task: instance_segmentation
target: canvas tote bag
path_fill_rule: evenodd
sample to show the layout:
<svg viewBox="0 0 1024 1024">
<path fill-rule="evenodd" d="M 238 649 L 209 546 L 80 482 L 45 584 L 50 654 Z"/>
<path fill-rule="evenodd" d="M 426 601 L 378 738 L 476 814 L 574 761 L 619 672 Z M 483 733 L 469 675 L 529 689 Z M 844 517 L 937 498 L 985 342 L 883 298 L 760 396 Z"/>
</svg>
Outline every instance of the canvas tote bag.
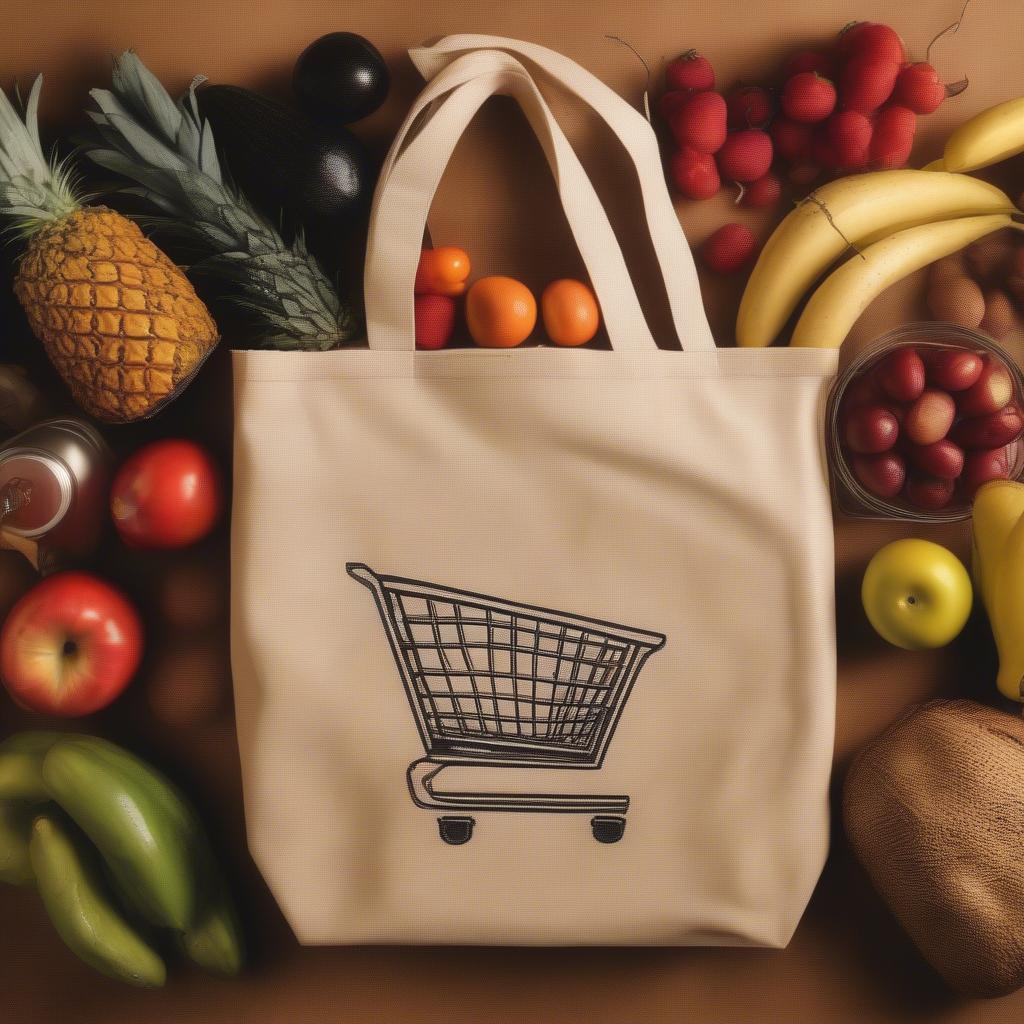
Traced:
<svg viewBox="0 0 1024 1024">
<path fill-rule="evenodd" d="M 692 259 L 667 194 L 652 131 L 641 115 L 572 61 L 536 45 L 487 36 L 453 36 L 411 54 L 429 83 L 398 133 L 375 195 L 365 276 L 368 347 L 315 353 L 235 352 L 235 413 L 232 619 L 234 684 L 250 850 L 300 940 L 309 943 L 786 945 L 807 902 L 826 855 L 834 706 L 833 537 L 821 435 L 824 401 L 837 353 L 815 349 L 716 350 L 705 319 Z M 541 142 L 600 306 L 613 350 L 557 349 L 414 351 L 413 282 L 430 202 L 457 140 L 487 97 L 514 95 Z M 662 273 L 676 333 L 659 350 L 644 318 L 618 244 L 591 184 L 536 86 L 560 87 L 604 118 L 635 163 L 638 200 Z"/>
</svg>

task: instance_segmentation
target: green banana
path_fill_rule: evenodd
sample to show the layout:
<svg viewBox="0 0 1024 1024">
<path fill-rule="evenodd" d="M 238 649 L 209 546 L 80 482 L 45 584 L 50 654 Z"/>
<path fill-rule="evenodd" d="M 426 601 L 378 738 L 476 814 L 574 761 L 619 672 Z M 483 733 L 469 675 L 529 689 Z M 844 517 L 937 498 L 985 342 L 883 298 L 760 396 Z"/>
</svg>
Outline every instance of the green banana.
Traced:
<svg viewBox="0 0 1024 1024">
<path fill-rule="evenodd" d="M 190 959 L 204 969 L 220 975 L 233 976 L 240 972 L 244 963 L 244 946 L 237 916 L 224 888 L 222 881 L 218 879 L 216 892 L 201 912 L 197 923 L 181 935 L 181 946 Z"/>
<path fill-rule="evenodd" d="M 31 863 L 44 905 L 60 936 L 72 951 L 85 962 L 106 975 L 140 986 L 159 987 L 166 981 L 166 968 L 161 958 L 118 912 L 105 890 L 98 866 L 93 863 L 84 843 L 77 844 L 70 829 L 52 817 L 40 814 L 34 822 L 30 844 Z"/>
<path fill-rule="evenodd" d="M 75 736 L 58 741 L 44 759 L 42 774 L 48 791 L 94 843 L 106 861 L 118 891 L 129 894 L 142 915 L 153 923 L 183 932 L 195 924 L 199 910 L 200 860 L 205 842 L 198 816 L 177 789 L 145 762 L 112 743 L 89 736 Z"/>
<path fill-rule="evenodd" d="M 0 881 L 10 884 L 21 885 L 31 881 L 34 877 L 31 866 L 29 852 L 29 839 L 34 811 L 30 805 L 23 803 L 0 804 Z"/>
<path fill-rule="evenodd" d="M 49 797 L 41 775 L 42 762 L 47 752 L 60 737 L 60 733 L 35 731 L 29 731 L 12 735 L 0 744 L 0 800 L 26 801 L 34 803 L 45 802 Z"/>
</svg>

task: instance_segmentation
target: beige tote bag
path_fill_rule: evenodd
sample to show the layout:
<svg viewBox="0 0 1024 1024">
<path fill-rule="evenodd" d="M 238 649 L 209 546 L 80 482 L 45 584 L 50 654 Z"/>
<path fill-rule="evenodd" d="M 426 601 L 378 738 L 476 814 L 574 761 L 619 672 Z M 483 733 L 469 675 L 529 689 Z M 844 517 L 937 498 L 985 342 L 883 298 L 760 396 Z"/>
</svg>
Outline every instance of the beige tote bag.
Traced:
<svg viewBox="0 0 1024 1024">
<path fill-rule="evenodd" d="M 411 54 L 429 83 L 400 129 L 375 196 L 365 280 L 369 348 L 313 353 L 235 352 L 232 660 L 250 850 L 300 940 L 309 943 L 784 945 L 798 922 L 826 857 L 834 706 L 833 538 L 822 439 L 823 404 L 837 362 L 834 350 L 716 350 L 704 315 L 693 262 L 666 191 L 654 135 L 641 115 L 572 61 L 536 45 L 486 36 L 454 36 Z M 453 148 L 479 106 L 494 93 L 514 95 L 541 140 L 614 348 L 414 351 L 413 282 L 430 202 Z M 605 119 L 635 162 L 640 203 L 664 279 L 676 333 L 660 351 L 648 329 L 609 220 L 534 81 L 562 87 Z"/>
</svg>

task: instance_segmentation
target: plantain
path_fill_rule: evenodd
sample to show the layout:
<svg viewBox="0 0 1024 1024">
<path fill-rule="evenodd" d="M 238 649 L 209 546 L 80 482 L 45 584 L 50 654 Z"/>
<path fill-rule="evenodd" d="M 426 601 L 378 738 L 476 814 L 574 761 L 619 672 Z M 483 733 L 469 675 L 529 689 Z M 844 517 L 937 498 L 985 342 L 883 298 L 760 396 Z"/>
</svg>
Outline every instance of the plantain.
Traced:
<svg viewBox="0 0 1024 1024">
<path fill-rule="evenodd" d="M 47 752 L 60 737 L 59 733 L 36 731 L 27 731 L 10 736 L 0 744 L 0 800 L 39 803 L 48 800 L 49 796 L 42 779 L 41 769 L 43 760 Z"/>
<path fill-rule="evenodd" d="M 150 922 L 184 932 L 196 923 L 199 908 L 200 866 L 206 843 L 197 814 L 169 781 L 143 761 L 112 743 L 92 737 L 81 736 L 58 741 L 45 757 L 42 771 L 47 790 L 96 846 L 105 859 L 117 890 L 130 897 L 137 910 Z"/>
<path fill-rule="evenodd" d="M 210 881 L 209 895 L 201 910 L 196 923 L 181 935 L 181 946 L 188 957 L 199 966 L 213 973 L 228 976 L 237 975 L 242 969 L 245 957 L 244 946 L 239 921 L 222 879 L 218 877 Z"/>
<path fill-rule="evenodd" d="M 0 803 L 0 881 L 10 884 L 19 885 L 30 882 L 34 877 L 30 863 L 29 844 L 33 817 L 35 812 L 30 804 L 22 803 Z"/>
<path fill-rule="evenodd" d="M 64 942 L 80 959 L 106 975 L 138 986 L 159 987 L 166 981 L 166 968 L 161 958 L 118 912 L 105 887 L 100 869 L 85 842 L 77 838 L 72 830 L 54 817 L 41 815 L 35 819 L 30 840 L 31 864 L 45 908 Z"/>
</svg>

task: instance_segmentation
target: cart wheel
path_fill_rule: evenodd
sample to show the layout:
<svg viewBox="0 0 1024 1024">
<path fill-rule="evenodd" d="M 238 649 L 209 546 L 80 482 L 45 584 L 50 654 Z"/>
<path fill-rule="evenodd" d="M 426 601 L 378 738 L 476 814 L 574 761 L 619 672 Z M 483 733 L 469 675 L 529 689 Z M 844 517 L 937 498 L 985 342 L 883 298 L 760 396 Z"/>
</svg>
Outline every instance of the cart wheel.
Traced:
<svg viewBox="0 0 1024 1024">
<path fill-rule="evenodd" d="M 610 844 L 618 842 L 623 836 L 625 828 L 625 818 L 617 816 L 597 815 L 591 819 L 591 828 L 594 839 L 603 844 Z"/>
<path fill-rule="evenodd" d="M 443 816 L 438 818 L 438 823 L 440 836 L 444 842 L 450 845 L 463 845 L 471 839 L 475 823 L 475 819 L 469 816 Z"/>
</svg>

